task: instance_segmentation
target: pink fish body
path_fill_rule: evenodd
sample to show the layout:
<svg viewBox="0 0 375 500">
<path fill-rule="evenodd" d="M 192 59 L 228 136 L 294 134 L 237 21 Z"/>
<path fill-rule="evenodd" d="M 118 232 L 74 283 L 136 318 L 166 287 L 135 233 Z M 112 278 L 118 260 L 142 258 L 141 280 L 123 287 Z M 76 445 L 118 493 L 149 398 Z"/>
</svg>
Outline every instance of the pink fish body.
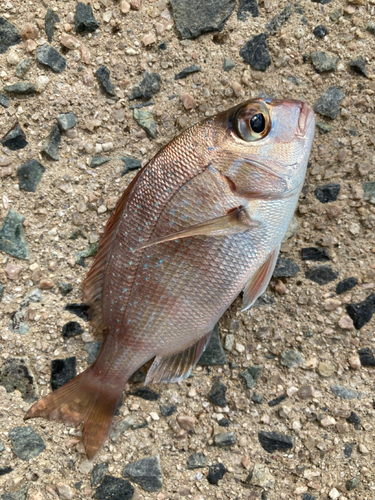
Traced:
<svg viewBox="0 0 375 500">
<path fill-rule="evenodd" d="M 42 417 L 62 420 L 75 425 L 83 423 L 83 440 L 88 457 L 93 459 L 105 440 L 117 405 L 127 381 L 139 367 L 154 358 L 145 383 L 182 380 L 187 377 L 203 352 L 215 324 L 240 292 L 244 290 L 243 309 L 249 308 L 260 294 L 264 292 L 273 272 L 282 239 L 291 221 L 303 183 L 314 134 L 314 114 L 306 104 L 298 101 L 255 99 L 201 122 L 180 134 L 158 153 L 139 173 L 125 192 L 109 221 L 93 265 L 83 285 L 84 300 L 91 306 L 91 321 L 94 328 L 106 336 L 96 362 L 66 385 L 37 402 L 29 410 L 25 418 Z"/>
</svg>

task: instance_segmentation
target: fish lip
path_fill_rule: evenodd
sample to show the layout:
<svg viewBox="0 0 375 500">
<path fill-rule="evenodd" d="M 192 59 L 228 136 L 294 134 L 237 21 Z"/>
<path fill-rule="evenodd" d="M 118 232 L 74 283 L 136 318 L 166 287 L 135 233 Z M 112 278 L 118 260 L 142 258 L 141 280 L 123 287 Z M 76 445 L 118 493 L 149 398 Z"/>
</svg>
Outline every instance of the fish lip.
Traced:
<svg viewBox="0 0 375 500">
<path fill-rule="evenodd" d="M 313 111 L 305 102 L 301 102 L 299 119 L 298 120 L 298 124 L 296 130 L 296 135 L 299 137 L 305 138 L 309 131 L 315 116 Z"/>
</svg>

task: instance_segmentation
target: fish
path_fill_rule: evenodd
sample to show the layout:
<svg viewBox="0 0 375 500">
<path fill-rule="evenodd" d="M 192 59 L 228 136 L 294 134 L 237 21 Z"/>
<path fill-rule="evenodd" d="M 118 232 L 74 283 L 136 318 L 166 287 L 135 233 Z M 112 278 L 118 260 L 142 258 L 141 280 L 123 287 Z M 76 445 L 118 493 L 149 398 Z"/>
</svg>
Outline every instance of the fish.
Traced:
<svg viewBox="0 0 375 500">
<path fill-rule="evenodd" d="M 96 457 L 108 435 L 115 411 L 127 382 L 133 373 L 153 359 L 144 383 L 178 382 L 187 378 L 203 353 L 216 323 L 239 294 L 243 291 L 243 310 L 248 310 L 266 289 L 276 264 L 282 240 L 292 219 L 303 184 L 315 129 L 314 113 L 306 103 L 295 100 L 258 98 L 250 100 L 202 121 L 185 130 L 159 151 L 139 172 L 124 192 L 108 222 L 92 266 L 82 285 L 83 300 L 89 307 L 90 323 L 95 332 L 103 334 L 104 340 L 96 362 L 66 384 L 33 404 L 24 418 L 44 417 L 75 426 L 83 424 L 82 439 L 89 461 Z"/>
</svg>

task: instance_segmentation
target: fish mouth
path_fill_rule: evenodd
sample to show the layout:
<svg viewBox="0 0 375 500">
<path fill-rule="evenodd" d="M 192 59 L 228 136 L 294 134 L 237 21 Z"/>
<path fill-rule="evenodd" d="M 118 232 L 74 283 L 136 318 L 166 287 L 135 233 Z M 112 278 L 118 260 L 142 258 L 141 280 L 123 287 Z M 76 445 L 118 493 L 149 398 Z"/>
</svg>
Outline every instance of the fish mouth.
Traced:
<svg viewBox="0 0 375 500">
<path fill-rule="evenodd" d="M 300 102 L 300 113 L 296 130 L 295 134 L 299 137 L 305 138 L 315 121 L 314 116 L 315 116 L 313 110 L 304 102 Z"/>
</svg>

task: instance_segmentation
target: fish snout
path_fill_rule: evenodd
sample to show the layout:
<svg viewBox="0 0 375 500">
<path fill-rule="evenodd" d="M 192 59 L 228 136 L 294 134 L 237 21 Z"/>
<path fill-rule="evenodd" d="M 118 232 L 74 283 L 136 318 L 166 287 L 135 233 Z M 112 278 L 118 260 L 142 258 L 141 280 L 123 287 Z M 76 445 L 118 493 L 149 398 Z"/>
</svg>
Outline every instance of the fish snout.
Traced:
<svg viewBox="0 0 375 500">
<path fill-rule="evenodd" d="M 309 132 L 311 127 L 314 126 L 315 120 L 315 116 L 313 111 L 305 102 L 301 102 L 299 120 L 298 118 L 298 123 L 296 131 L 296 135 L 304 138 Z"/>
</svg>

